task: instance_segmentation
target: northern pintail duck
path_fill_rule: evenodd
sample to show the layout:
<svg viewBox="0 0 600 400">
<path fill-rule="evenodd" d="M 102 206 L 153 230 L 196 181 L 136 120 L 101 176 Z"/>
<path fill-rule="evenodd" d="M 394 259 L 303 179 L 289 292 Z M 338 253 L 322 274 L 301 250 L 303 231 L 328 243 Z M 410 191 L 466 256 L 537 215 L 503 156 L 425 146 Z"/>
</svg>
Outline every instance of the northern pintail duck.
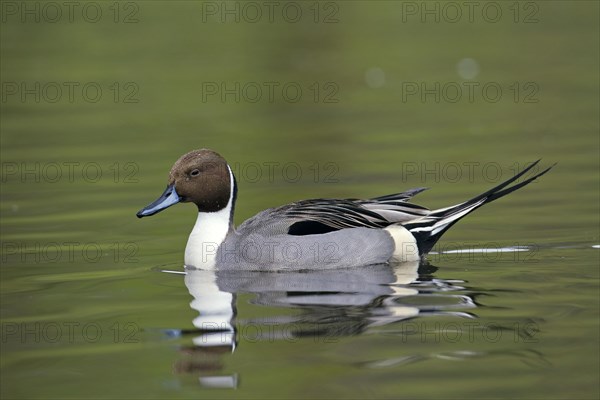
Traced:
<svg viewBox="0 0 600 400">
<path fill-rule="evenodd" d="M 417 261 L 426 255 L 445 232 L 460 219 L 481 206 L 506 195 L 528 184 L 548 171 L 552 166 L 518 183 L 512 184 L 536 166 L 539 160 L 511 178 L 484 193 L 454 206 L 433 210 L 407 202 L 414 196 L 427 188 L 416 188 L 400 193 L 367 199 L 318 199 L 304 200 L 263 211 L 234 228 L 233 219 L 237 190 L 236 178 L 226 160 L 214 151 L 203 149 L 189 152 L 176 161 L 170 172 L 167 188 L 158 199 L 137 213 L 137 217 L 151 216 L 179 202 L 192 202 L 198 207 L 198 217 L 187 243 L 184 260 L 186 267 L 204 269 L 234 269 L 275 271 L 313 269 L 329 269 L 385 263 L 392 261 Z"/>
</svg>

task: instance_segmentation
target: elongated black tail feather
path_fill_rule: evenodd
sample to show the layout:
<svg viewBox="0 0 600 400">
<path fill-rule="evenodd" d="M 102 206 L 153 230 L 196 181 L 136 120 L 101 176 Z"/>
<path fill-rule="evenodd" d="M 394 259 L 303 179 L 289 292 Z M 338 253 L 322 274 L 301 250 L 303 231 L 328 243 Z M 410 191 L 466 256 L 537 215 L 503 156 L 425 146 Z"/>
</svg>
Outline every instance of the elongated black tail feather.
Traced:
<svg viewBox="0 0 600 400">
<path fill-rule="evenodd" d="M 518 174 L 493 188 L 467 201 L 457 205 L 432 211 L 429 215 L 403 225 L 410 231 L 416 239 L 420 254 L 423 255 L 429 252 L 435 244 L 448 229 L 465 216 L 483 205 L 491 202 L 527 185 L 550 170 L 555 164 L 527 179 L 515 185 L 509 186 L 527 173 L 538 164 L 540 160 L 537 160 Z"/>
</svg>

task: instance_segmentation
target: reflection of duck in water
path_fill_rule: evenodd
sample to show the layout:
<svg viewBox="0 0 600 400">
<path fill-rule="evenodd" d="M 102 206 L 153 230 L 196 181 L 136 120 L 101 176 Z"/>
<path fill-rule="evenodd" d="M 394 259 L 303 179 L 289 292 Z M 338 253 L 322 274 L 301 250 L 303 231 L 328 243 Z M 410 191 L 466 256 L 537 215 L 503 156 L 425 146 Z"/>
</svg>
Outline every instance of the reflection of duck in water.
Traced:
<svg viewBox="0 0 600 400">
<path fill-rule="evenodd" d="M 201 385 L 207 387 L 213 387 L 232 388 L 237 386 L 237 375 L 212 375 L 221 372 L 223 366 L 222 359 L 224 355 L 233 353 L 236 346 L 236 334 L 233 325 L 233 320 L 235 316 L 235 293 L 220 290 L 216 282 L 216 275 L 214 271 L 194 270 L 187 269 L 184 282 L 193 298 L 189 306 L 200 313 L 193 321 L 195 329 L 177 331 L 178 335 L 192 335 L 192 345 L 182 347 L 180 352 L 186 356 L 177 361 L 174 367 L 175 371 L 181 373 L 195 373 L 200 374 L 199 380 Z"/>
<path fill-rule="evenodd" d="M 186 270 L 185 283 L 193 299 L 189 305 L 200 313 L 193 321 L 195 330 L 184 332 L 192 335 L 193 345 L 181 351 L 187 354 L 187 359 L 178 361 L 178 371 L 201 373 L 203 386 L 234 387 L 238 379 L 235 375 L 219 376 L 205 376 L 221 370 L 223 354 L 234 352 L 236 346 L 236 335 L 254 341 L 260 340 L 267 341 L 280 340 L 295 341 L 308 336 L 324 341 L 333 340 L 337 337 L 360 334 L 371 327 L 381 326 L 422 315 L 443 313 L 465 317 L 472 317 L 469 313 L 462 311 L 444 311 L 445 308 L 469 309 L 475 307 L 475 303 L 466 295 L 453 295 L 446 292 L 463 289 L 448 282 L 431 279 L 430 274 L 435 267 L 412 262 L 395 265 L 384 264 L 338 270 L 311 271 L 278 273 L 274 272 Z M 236 319 L 235 296 L 239 292 L 256 294 L 254 303 L 267 306 L 300 309 L 301 313 L 292 313 L 266 318 Z"/>
</svg>

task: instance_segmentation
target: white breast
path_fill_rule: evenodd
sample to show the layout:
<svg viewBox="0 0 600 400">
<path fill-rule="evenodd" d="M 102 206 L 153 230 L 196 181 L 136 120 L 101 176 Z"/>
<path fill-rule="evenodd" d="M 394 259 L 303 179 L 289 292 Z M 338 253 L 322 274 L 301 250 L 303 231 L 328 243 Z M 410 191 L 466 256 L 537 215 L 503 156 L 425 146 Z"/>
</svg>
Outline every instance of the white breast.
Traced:
<svg viewBox="0 0 600 400">
<path fill-rule="evenodd" d="M 220 244 L 224 241 L 229 229 L 230 211 L 230 206 L 217 212 L 209 213 L 200 212 L 195 225 L 188 239 L 185 254 L 185 265 L 189 267 L 194 267 L 202 269 L 214 269 L 216 261 L 217 250 Z"/>
</svg>

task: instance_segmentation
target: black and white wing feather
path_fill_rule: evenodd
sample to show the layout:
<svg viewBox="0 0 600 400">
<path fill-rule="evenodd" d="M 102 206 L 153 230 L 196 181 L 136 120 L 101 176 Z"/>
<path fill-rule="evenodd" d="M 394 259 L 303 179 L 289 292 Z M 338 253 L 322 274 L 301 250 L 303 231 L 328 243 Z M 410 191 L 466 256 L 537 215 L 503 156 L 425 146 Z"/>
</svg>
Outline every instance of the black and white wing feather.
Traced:
<svg viewBox="0 0 600 400">
<path fill-rule="evenodd" d="M 421 192 L 426 188 L 416 188 L 401 193 L 386 195 L 369 199 L 318 199 L 306 200 L 263 211 L 243 223 L 239 228 L 239 232 L 259 232 L 264 235 L 286 234 L 299 236 L 321 234 L 348 228 L 384 228 L 393 224 L 399 224 L 405 227 L 415 238 L 421 254 L 426 254 L 446 231 L 462 218 L 481 206 L 504 196 L 529 184 L 549 171 L 553 165 L 539 172 L 533 170 L 541 160 L 537 160 L 517 174 L 493 188 L 465 202 L 449 207 L 433 210 L 407 202 L 415 195 Z M 531 175 L 520 182 L 516 182 L 521 178 L 531 171 Z"/>
<path fill-rule="evenodd" d="M 429 209 L 406 202 L 412 197 L 426 188 L 418 188 L 401 193 L 383 196 L 365 200 L 353 199 L 314 199 L 297 202 L 276 209 L 277 213 L 289 220 L 294 222 L 290 225 L 288 233 L 294 235 L 303 235 L 323 233 L 341 229 L 362 227 L 373 228 L 383 228 L 395 223 L 401 223 L 425 216 L 430 213 Z"/>
</svg>

